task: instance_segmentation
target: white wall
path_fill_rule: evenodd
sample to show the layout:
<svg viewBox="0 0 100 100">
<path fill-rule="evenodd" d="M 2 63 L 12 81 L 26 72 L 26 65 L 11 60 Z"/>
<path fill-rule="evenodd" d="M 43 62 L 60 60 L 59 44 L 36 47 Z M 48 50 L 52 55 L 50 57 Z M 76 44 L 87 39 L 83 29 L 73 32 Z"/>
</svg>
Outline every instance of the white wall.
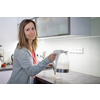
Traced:
<svg viewBox="0 0 100 100">
<path fill-rule="evenodd" d="M 22 23 L 20 22 L 24 19 L 31 19 L 35 17 L 17 17 L 17 24 Z"/>
<path fill-rule="evenodd" d="M 98 37 L 91 38 L 90 42 L 91 44 L 90 50 L 91 56 L 89 57 L 91 57 L 90 61 L 91 59 L 91 71 L 92 75 L 95 75 L 100 77 L 100 36 Z"/>
<path fill-rule="evenodd" d="M 70 68 L 69 66 L 70 70 L 72 70 L 78 72 L 79 72 L 91 75 L 98 76 L 100 77 L 100 51 L 99 53 L 100 49 L 100 36 L 96 37 L 92 36 L 93 37 L 89 36 L 86 36 L 88 37 L 75 37 L 69 38 L 65 37 L 52 39 L 40 39 L 39 42 L 38 48 L 36 53 L 42 54 L 43 51 L 47 51 L 47 55 L 51 53 L 56 49 L 60 49 L 67 50 L 71 47 L 80 47 L 84 48 L 84 53 L 82 54 L 68 53 L 70 64 Z"/>
<path fill-rule="evenodd" d="M 17 27 L 17 17 L 0 17 L 0 45 L 3 45 L 4 49 L 4 61 L 8 63 L 9 62 L 11 62 L 11 57 L 10 59 L 11 54 L 13 54 L 18 40 Z"/>
</svg>

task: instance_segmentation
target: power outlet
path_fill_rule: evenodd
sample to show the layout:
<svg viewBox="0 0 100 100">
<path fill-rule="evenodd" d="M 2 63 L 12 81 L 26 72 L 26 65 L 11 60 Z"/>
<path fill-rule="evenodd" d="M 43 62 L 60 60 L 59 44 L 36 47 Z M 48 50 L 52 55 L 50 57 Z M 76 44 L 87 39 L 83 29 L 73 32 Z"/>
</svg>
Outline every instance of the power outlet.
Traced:
<svg viewBox="0 0 100 100">
<path fill-rule="evenodd" d="M 69 52 L 72 53 L 83 54 L 83 48 L 69 48 Z"/>
</svg>

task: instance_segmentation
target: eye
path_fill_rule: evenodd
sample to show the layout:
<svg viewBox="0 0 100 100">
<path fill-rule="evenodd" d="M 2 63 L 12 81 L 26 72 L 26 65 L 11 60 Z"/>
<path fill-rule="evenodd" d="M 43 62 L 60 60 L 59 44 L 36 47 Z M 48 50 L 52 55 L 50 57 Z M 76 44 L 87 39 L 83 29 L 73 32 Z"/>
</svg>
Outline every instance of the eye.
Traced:
<svg viewBox="0 0 100 100">
<path fill-rule="evenodd" d="M 34 28 L 31 29 L 34 30 Z"/>
<path fill-rule="evenodd" d="M 28 31 L 29 31 L 29 29 L 29 28 L 25 30 Z"/>
</svg>

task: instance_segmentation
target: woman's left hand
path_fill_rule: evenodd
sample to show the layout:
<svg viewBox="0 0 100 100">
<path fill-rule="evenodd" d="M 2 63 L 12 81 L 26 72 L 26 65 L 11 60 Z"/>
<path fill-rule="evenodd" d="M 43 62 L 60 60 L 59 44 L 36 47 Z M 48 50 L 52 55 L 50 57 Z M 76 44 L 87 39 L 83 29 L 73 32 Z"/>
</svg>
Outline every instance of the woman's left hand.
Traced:
<svg viewBox="0 0 100 100">
<path fill-rule="evenodd" d="M 53 67 L 52 63 L 49 63 L 48 66 L 53 68 Z"/>
</svg>

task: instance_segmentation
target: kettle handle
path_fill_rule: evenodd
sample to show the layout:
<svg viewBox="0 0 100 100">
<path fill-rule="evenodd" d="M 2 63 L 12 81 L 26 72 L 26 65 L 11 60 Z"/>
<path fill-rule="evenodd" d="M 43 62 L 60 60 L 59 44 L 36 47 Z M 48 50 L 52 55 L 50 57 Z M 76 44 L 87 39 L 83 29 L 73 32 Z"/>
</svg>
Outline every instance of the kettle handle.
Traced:
<svg viewBox="0 0 100 100">
<path fill-rule="evenodd" d="M 59 51 L 56 51 L 52 52 L 57 54 L 57 59 L 56 57 L 55 61 L 52 62 L 52 64 L 55 70 L 56 71 L 58 59 L 59 59 L 60 53 Z M 55 63 L 54 64 L 54 62 L 55 62 Z"/>
<path fill-rule="evenodd" d="M 14 54 L 11 55 L 11 60 L 13 60 L 13 56 Z"/>
</svg>

